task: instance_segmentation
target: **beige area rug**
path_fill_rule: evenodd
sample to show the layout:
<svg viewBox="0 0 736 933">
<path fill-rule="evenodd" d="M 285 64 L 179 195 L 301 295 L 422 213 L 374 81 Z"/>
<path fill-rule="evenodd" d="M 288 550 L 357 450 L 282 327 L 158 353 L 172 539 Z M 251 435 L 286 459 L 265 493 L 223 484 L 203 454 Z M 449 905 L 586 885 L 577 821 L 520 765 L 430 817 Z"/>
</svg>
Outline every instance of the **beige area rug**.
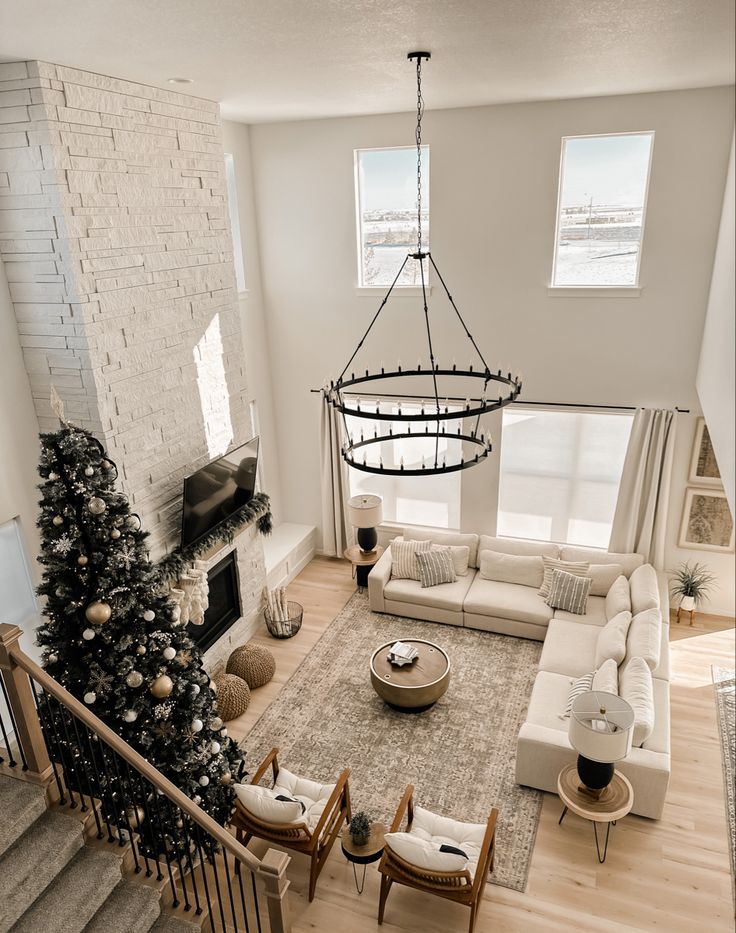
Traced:
<svg viewBox="0 0 736 933">
<path fill-rule="evenodd" d="M 351 769 L 350 783 L 353 811 L 364 809 L 370 818 L 390 825 L 407 782 L 415 785 L 415 801 L 428 809 L 468 822 L 485 822 L 493 805 L 500 810 L 495 867 L 489 881 L 520 891 L 525 890 L 543 796 L 541 792 L 515 784 L 514 776 L 517 732 L 524 719 L 542 646 L 536 641 L 371 613 L 365 593 L 353 596 L 242 743 L 250 773 L 274 745 L 280 748 L 279 761 L 290 770 L 322 782 L 334 781 L 344 766 Z M 424 638 L 440 645 L 451 657 L 452 673 L 448 693 L 425 713 L 410 714 L 393 711 L 376 695 L 370 683 L 369 662 L 374 649 L 385 642 L 406 637 Z"/>
</svg>

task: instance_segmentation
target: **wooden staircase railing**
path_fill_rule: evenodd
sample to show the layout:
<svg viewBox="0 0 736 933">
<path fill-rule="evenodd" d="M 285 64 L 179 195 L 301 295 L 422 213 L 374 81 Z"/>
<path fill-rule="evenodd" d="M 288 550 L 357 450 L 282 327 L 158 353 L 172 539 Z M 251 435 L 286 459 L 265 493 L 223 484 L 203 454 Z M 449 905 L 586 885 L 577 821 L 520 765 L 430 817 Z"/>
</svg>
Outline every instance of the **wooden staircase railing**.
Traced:
<svg viewBox="0 0 736 933">
<path fill-rule="evenodd" d="M 56 784 L 60 804 L 93 815 L 98 838 L 130 849 L 135 870 L 168 885 L 171 904 L 200 917 L 206 914 L 212 933 L 263 933 L 263 921 L 267 916 L 271 933 L 290 933 L 286 872 L 290 857 L 284 853 L 270 848 L 260 860 L 26 655 L 19 646 L 20 628 L 0 623 L 0 685 L 8 712 L 0 721 L 0 772 L 42 785 Z"/>
</svg>

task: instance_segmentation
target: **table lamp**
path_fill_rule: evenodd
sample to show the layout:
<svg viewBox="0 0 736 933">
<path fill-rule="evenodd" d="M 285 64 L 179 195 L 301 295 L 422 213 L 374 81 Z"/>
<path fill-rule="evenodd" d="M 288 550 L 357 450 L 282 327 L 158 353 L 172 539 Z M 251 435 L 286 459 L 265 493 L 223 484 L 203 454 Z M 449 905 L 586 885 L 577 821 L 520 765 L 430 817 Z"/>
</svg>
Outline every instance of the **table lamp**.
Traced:
<svg viewBox="0 0 736 933">
<path fill-rule="evenodd" d="M 599 691 L 588 691 L 575 698 L 572 705 L 568 734 L 571 745 L 578 752 L 577 769 L 581 784 L 581 790 L 599 800 L 614 777 L 614 763 L 628 756 L 632 746 L 634 711 L 628 702 L 615 694 Z"/>
<path fill-rule="evenodd" d="M 382 522 L 382 498 L 376 495 L 366 494 L 351 497 L 348 501 L 348 519 L 353 527 L 358 528 L 357 540 L 362 553 L 369 554 L 375 551 L 378 540 L 376 526 Z"/>
</svg>

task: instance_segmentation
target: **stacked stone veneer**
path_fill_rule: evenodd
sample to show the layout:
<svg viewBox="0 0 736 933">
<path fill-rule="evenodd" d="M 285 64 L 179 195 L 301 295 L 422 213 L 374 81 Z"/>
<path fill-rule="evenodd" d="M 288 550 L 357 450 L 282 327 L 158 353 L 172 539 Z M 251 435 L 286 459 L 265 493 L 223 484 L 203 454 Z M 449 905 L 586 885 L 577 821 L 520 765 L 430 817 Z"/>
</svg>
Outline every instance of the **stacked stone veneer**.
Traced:
<svg viewBox="0 0 736 933">
<path fill-rule="evenodd" d="M 243 357 L 228 218 L 219 109 L 217 103 L 61 66 L 35 62 L 0 64 L 0 246 L 41 429 L 59 427 L 49 405 L 50 384 L 56 386 L 70 420 L 97 433 L 117 464 L 124 489 L 151 534 L 154 554 L 178 542 L 183 476 L 249 435 Z"/>
</svg>

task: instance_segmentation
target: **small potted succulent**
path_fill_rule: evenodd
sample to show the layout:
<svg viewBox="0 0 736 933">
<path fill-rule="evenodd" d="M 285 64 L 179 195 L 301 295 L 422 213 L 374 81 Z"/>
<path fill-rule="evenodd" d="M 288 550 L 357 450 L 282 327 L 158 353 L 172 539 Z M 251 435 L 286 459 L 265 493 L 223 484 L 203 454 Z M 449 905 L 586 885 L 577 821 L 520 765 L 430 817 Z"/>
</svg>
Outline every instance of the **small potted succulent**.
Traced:
<svg viewBox="0 0 736 933">
<path fill-rule="evenodd" d="M 371 830 L 371 825 L 367 814 L 363 811 L 358 811 L 353 816 L 349 825 L 349 830 L 352 841 L 355 846 L 363 846 L 367 844 Z"/>
<path fill-rule="evenodd" d="M 688 562 L 683 562 L 674 572 L 672 580 L 671 594 L 674 599 L 679 599 L 679 607 L 684 611 L 692 611 L 700 606 L 703 601 L 709 594 L 716 584 L 716 577 L 703 565 L 697 562 L 691 566 Z"/>
</svg>

